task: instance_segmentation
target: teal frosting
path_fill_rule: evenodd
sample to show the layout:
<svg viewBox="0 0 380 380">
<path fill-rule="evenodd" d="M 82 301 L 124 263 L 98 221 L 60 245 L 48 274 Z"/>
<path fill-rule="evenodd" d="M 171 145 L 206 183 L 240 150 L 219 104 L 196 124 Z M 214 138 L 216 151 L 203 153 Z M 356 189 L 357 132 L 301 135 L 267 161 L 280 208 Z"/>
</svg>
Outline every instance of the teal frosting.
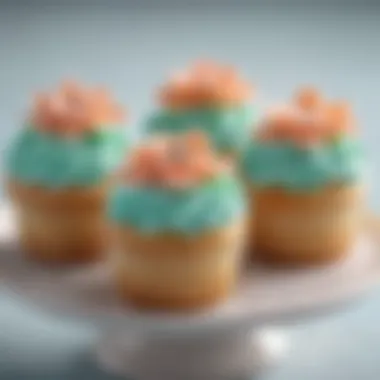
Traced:
<svg viewBox="0 0 380 380">
<path fill-rule="evenodd" d="M 353 183 L 359 180 L 363 173 L 364 165 L 363 152 L 358 141 L 347 136 L 343 136 L 333 141 L 310 148 L 303 149 L 290 143 L 280 142 L 253 142 L 247 150 L 243 158 L 242 167 L 246 177 L 259 187 L 279 187 L 291 190 L 305 190 L 319 188 L 329 184 L 342 184 Z"/>
<path fill-rule="evenodd" d="M 117 127 L 104 128 L 79 138 L 66 138 L 40 131 L 30 126 L 21 131 L 12 145 L 7 156 L 7 172 L 10 177 L 29 184 L 41 185 L 51 188 L 92 185 L 97 183 L 110 173 L 120 161 L 124 153 L 126 142 L 123 132 Z"/>
<path fill-rule="evenodd" d="M 224 177 L 199 187 L 183 191 L 154 188 L 136 188 L 125 185 L 116 188 L 110 198 L 108 208 L 110 219 L 121 225 L 130 226 L 137 229 L 143 233 L 170 232 L 177 232 L 192 235 L 207 230 L 227 225 L 243 215 L 245 211 L 245 200 L 241 186 L 234 178 Z"/>
<path fill-rule="evenodd" d="M 257 118 L 255 110 L 251 107 L 246 105 L 241 106 L 218 108 L 201 108 L 186 110 L 162 110 L 158 111 L 147 120 L 147 132 L 150 133 L 181 133 L 186 132 L 195 128 L 200 129 L 208 135 L 215 148 L 221 152 L 231 152 L 241 151 L 245 146 L 251 133 L 252 128 Z"/>
</svg>

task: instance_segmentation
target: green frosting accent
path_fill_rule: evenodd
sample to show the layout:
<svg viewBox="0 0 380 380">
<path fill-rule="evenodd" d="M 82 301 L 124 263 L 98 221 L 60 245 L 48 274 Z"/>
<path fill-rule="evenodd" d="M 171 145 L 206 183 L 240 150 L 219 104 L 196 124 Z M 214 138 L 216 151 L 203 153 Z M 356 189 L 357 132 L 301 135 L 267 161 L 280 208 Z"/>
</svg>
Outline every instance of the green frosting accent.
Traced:
<svg viewBox="0 0 380 380">
<path fill-rule="evenodd" d="M 7 156 L 7 169 L 9 176 L 22 182 L 54 188 L 92 185 L 97 183 L 110 173 L 120 161 L 123 155 L 126 144 L 123 132 L 111 127 L 95 131 L 79 138 L 65 138 L 55 135 L 39 131 L 32 127 L 27 127 L 18 135 Z"/>
<path fill-rule="evenodd" d="M 147 133 L 183 133 L 196 128 L 201 130 L 208 135 L 214 146 L 217 150 L 223 153 L 241 151 L 245 146 L 250 136 L 252 128 L 257 118 L 256 111 L 252 108 L 245 105 L 241 106 L 220 108 L 203 108 L 177 111 L 173 110 L 161 110 L 148 119 L 147 124 Z"/>
<path fill-rule="evenodd" d="M 286 142 L 253 142 L 245 153 L 242 163 L 242 169 L 246 176 L 258 187 L 279 187 L 291 190 L 310 190 L 319 188 L 332 183 L 353 183 L 359 180 L 363 173 L 364 165 L 363 153 L 357 140 L 346 136 L 342 136 L 323 145 L 303 149 Z"/>
<path fill-rule="evenodd" d="M 184 191 L 154 188 L 136 188 L 125 185 L 116 188 L 110 198 L 108 209 L 110 219 L 122 225 L 131 226 L 143 233 L 170 232 L 177 232 L 192 235 L 207 230 L 227 225 L 245 213 L 245 200 L 241 186 L 233 177 L 223 177 L 202 186 Z"/>
</svg>

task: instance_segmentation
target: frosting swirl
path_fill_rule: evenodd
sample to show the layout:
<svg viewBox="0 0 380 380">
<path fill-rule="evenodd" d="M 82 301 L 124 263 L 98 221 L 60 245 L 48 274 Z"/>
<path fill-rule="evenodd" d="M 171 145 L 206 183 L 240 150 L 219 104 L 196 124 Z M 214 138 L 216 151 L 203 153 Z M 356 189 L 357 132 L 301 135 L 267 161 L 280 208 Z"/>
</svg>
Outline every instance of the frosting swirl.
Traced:
<svg viewBox="0 0 380 380">
<path fill-rule="evenodd" d="M 306 191 L 320 188 L 330 184 L 348 184 L 355 183 L 360 180 L 365 169 L 364 154 L 354 133 L 353 117 L 348 106 L 341 102 L 326 102 L 315 89 L 303 89 L 296 95 L 294 104 L 285 108 L 277 109 L 269 114 L 245 153 L 242 162 L 243 171 L 250 181 L 257 187 L 280 187 L 292 190 L 302 190 Z"/>
<path fill-rule="evenodd" d="M 133 151 L 126 164 L 121 170 L 121 176 L 123 180 L 135 186 L 152 186 L 162 188 L 170 188 L 179 189 L 195 187 L 228 171 L 230 167 L 227 162 L 217 159 L 212 150 L 205 135 L 197 131 L 193 131 L 186 134 L 175 136 L 163 136 L 157 137 L 144 143 Z"/>
<path fill-rule="evenodd" d="M 257 132 L 257 138 L 261 141 L 280 141 L 291 142 L 299 146 L 308 146 L 326 142 L 342 134 L 351 134 L 354 130 L 354 120 L 349 106 L 344 102 L 328 102 L 322 98 L 320 94 L 315 90 L 311 88 L 305 88 L 296 94 L 293 104 L 286 106 L 273 109 L 268 114 L 262 126 Z"/>
<path fill-rule="evenodd" d="M 203 108 L 180 110 L 159 110 L 148 119 L 146 127 L 147 133 L 151 134 L 168 133 L 175 134 L 188 132 L 196 128 L 204 133 L 209 137 L 214 149 L 221 153 L 240 152 L 245 146 L 249 140 L 249 136 L 257 118 L 255 109 L 246 105 L 220 108 Z"/>
<path fill-rule="evenodd" d="M 330 184 L 353 184 L 361 179 L 365 170 L 365 162 L 363 152 L 359 144 L 355 139 L 347 138 L 341 138 L 327 144 L 319 145 L 306 149 L 290 143 L 269 142 L 265 143 L 260 142 L 252 143 L 245 153 L 242 163 L 242 170 L 255 187 L 278 187 L 296 191 L 309 191 L 321 188 Z"/>
<path fill-rule="evenodd" d="M 122 119 L 122 110 L 111 98 L 105 90 L 86 88 L 74 82 L 65 82 L 54 92 L 50 94 L 42 94 L 37 96 L 25 127 L 17 136 L 7 153 L 7 170 L 10 178 L 24 182 L 28 184 L 45 186 L 49 188 L 56 188 L 93 185 L 102 180 L 112 172 L 121 160 L 126 144 L 124 132 L 117 128 Z"/>
<path fill-rule="evenodd" d="M 49 94 L 43 93 L 36 96 L 31 112 L 30 119 L 30 123 L 35 128 L 44 132 L 53 133 L 66 136 L 78 136 L 82 134 L 105 126 L 118 125 L 123 121 L 123 111 L 120 106 L 115 103 L 105 89 L 99 88 L 87 88 L 75 82 L 64 82 L 56 91 Z"/>
<path fill-rule="evenodd" d="M 164 106 L 168 108 L 192 108 L 201 106 L 230 105 L 234 105 L 243 103 L 248 100 L 251 95 L 251 88 L 244 80 L 240 78 L 232 67 L 221 65 L 211 61 L 201 61 L 196 63 L 188 69 L 174 75 L 167 84 L 162 87 L 159 92 L 159 102 Z"/>
<path fill-rule="evenodd" d="M 193 235 L 227 225 L 244 216 L 246 208 L 243 191 L 239 183 L 230 176 L 221 176 L 202 186 L 184 191 L 149 187 L 139 188 L 123 185 L 117 187 L 111 195 L 108 206 L 109 218 L 118 224 L 133 227 L 143 233 L 150 234 L 165 232 L 183 233 L 189 235 Z"/>
<path fill-rule="evenodd" d="M 233 176 L 228 163 L 220 160 L 213 153 L 204 134 L 197 132 L 193 132 L 185 135 L 165 137 L 150 140 L 141 146 L 135 149 L 126 165 L 121 171 L 121 183 L 115 189 L 110 198 L 108 207 L 110 219 L 119 224 L 134 227 L 144 233 L 169 232 L 177 232 L 187 234 L 193 234 L 227 225 L 243 215 L 245 209 L 243 192 L 238 182 Z"/>
<path fill-rule="evenodd" d="M 80 139 L 63 139 L 53 134 L 47 134 L 33 128 L 27 128 L 21 132 L 8 152 L 6 161 L 8 175 L 13 179 L 32 185 L 38 185 L 50 188 L 60 188 L 80 186 L 89 186 L 97 184 L 112 173 L 118 165 L 124 154 L 127 144 L 123 131 L 108 129 Z"/>
</svg>

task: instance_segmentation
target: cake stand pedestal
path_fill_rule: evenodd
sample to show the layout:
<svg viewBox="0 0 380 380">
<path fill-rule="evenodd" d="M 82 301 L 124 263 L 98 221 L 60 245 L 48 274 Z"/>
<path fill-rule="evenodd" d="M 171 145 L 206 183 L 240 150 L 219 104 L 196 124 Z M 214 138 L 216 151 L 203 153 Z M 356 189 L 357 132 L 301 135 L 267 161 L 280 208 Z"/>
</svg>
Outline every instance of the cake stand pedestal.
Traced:
<svg viewBox="0 0 380 380">
<path fill-rule="evenodd" d="M 181 379 L 185 380 L 200 379 L 210 380 L 229 379 L 251 379 L 252 376 L 277 363 L 285 353 L 285 341 L 280 333 L 268 330 L 259 330 L 207 337 L 203 336 L 189 337 L 185 339 L 181 338 L 150 337 L 127 335 L 107 336 L 101 341 L 97 351 L 99 361 L 103 367 L 114 373 L 125 374 L 132 374 L 137 379 L 152 380 Z"/>
<path fill-rule="evenodd" d="M 376 238 L 380 237 L 378 225 L 372 224 L 345 259 L 331 266 L 306 269 L 275 269 L 257 265 L 248 268 L 242 277 L 237 290 L 226 303 L 216 308 L 191 314 L 149 313 L 138 312 L 119 301 L 112 285 L 112 276 L 106 264 L 91 265 L 83 267 L 48 267 L 27 261 L 17 244 L 17 232 L 12 211 L 4 206 L 0 211 L 0 280 L 4 286 L 24 303 L 30 303 L 31 307 L 38 306 L 55 315 L 84 321 L 98 327 L 102 337 L 96 350 L 99 363 L 104 368 L 137 380 L 246 380 L 274 364 L 285 354 L 286 342 L 279 333 L 268 328 L 280 326 L 337 311 L 356 300 L 360 299 L 380 282 L 380 258 Z"/>
</svg>

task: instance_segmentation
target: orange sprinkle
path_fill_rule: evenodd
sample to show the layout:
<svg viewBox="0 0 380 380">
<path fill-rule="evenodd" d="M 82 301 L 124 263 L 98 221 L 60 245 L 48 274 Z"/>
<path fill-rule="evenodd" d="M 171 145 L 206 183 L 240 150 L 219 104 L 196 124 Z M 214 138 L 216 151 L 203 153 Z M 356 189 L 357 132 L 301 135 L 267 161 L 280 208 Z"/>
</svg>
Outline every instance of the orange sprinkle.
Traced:
<svg viewBox="0 0 380 380">
<path fill-rule="evenodd" d="M 124 118 L 124 113 L 120 105 L 116 104 L 106 90 L 87 88 L 73 81 L 66 81 L 54 92 L 50 94 L 37 94 L 31 114 L 31 119 L 35 128 L 64 135 L 75 135 L 107 125 L 120 124 Z"/>
<path fill-rule="evenodd" d="M 301 89 L 295 96 L 295 101 L 298 106 L 302 109 L 308 111 L 312 110 L 316 110 L 323 105 L 323 102 L 321 94 L 315 88 L 309 87 L 308 87 Z"/>
<path fill-rule="evenodd" d="M 188 69 L 183 72 L 175 74 L 167 84 L 160 89 L 159 94 L 159 100 L 162 105 L 172 108 L 188 108 L 206 105 L 219 105 L 240 104 L 246 101 L 252 95 L 252 89 L 244 80 L 240 78 L 232 67 L 218 64 L 212 61 L 201 61 L 196 63 Z"/>
<path fill-rule="evenodd" d="M 319 143 L 328 140 L 341 133 L 348 133 L 352 132 L 354 123 L 350 108 L 348 104 L 343 102 L 329 102 L 323 99 L 317 90 L 309 88 L 300 91 L 296 97 L 296 101 L 285 108 L 275 110 L 268 113 L 267 119 L 258 134 L 259 140 L 274 141 L 290 141 L 300 146 L 305 147 Z"/>
<path fill-rule="evenodd" d="M 132 184 L 174 188 L 187 188 L 195 186 L 229 169 L 229 165 L 219 159 L 214 153 L 205 135 L 197 131 L 182 135 L 162 137 L 155 139 L 151 139 L 135 149 L 125 166 L 122 170 L 121 174 L 124 179 Z"/>
<path fill-rule="evenodd" d="M 347 130 L 353 131 L 354 125 L 354 120 L 351 109 L 350 105 L 344 102 L 335 102 L 330 104 L 327 110 L 327 117 L 332 129 L 335 131 L 343 132 Z"/>
</svg>

